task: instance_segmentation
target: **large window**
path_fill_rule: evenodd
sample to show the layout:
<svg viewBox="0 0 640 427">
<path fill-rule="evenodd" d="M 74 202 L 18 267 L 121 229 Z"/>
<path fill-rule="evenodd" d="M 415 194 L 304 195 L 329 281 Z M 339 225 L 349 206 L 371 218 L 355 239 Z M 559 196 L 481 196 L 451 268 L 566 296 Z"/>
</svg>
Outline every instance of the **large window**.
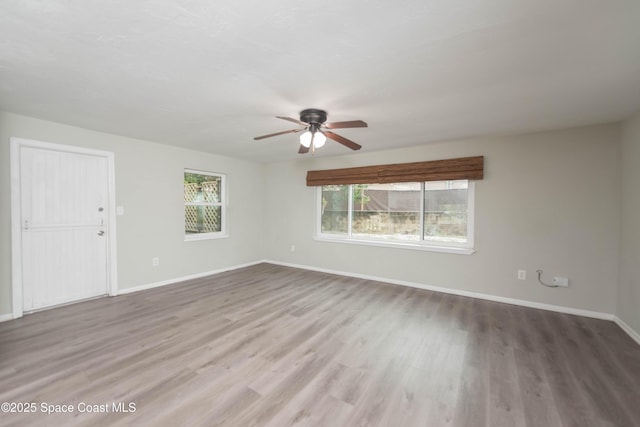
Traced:
<svg viewBox="0 0 640 427">
<path fill-rule="evenodd" d="M 192 240 L 221 237 L 225 237 L 225 176 L 221 174 L 191 170 L 186 169 L 184 173 L 184 194 L 185 240 Z"/>
<path fill-rule="evenodd" d="M 320 209 L 319 238 L 336 239 L 360 243 L 384 244 L 443 250 L 449 248 L 454 252 L 468 252 L 473 246 L 473 184 L 467 180 L 380 184 L 327 185 L 319 187 Z"/>
</svg>

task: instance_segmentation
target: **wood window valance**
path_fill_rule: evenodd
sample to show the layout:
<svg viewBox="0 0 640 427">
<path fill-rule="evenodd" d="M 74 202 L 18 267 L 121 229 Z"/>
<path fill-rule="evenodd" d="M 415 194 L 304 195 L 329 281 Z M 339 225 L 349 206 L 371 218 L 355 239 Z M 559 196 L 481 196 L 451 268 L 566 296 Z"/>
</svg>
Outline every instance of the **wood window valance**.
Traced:
<svg viewBox="0 0 640 427">
<path fill-rule="evenodd" d="M 479 180 L 483 179 L 484 156 L 470 157 L 410 163 L 392 164 L 325 170 L 307 171 L 307 186 L 386 183 L 434 181 L 467 179 L 472 180 Z"/>
</svg>

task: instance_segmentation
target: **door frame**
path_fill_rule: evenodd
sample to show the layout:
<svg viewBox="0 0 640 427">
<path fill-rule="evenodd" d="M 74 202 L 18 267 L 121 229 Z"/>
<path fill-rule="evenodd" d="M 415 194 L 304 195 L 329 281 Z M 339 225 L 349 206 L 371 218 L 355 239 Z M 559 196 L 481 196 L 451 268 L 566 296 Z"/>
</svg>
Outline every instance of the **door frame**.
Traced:
<svg viewBox="0 0 640 427">
<path fill-rule="evenodd" d="M 106 218 L 107 240 L 106 266 L 107 286 L 107 295 L 116 296 L 118 292 L 117 277 L 116 217 L 115 194 L 115 179 L 114 152 L 98 150 L 21 138 L 17 137 L 10 137 L 10 143 L 11 220 L 12 260 L 11 266 L 12 272 L 12 317 L 15 319 L 23 316 L 22 240 L 21 218 L 22 218 L 20 170 L 21 150 L 25 147 L 75 154 L 82 154 L 106 158 L 107 162 L 108 187 L 106 204 L 108 208 L 108 214 Z"/>
</svg>

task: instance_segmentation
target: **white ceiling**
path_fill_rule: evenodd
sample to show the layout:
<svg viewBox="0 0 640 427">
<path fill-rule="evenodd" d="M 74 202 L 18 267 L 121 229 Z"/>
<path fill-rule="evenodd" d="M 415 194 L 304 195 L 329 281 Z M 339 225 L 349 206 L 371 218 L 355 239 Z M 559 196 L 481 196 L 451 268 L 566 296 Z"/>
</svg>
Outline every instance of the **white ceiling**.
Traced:
<svg viewBox="0 0 640 427">
<path fill-rule="evenodd" d="M 295 0 L 110 0 L 1 0 L 0 5 L 0 109 L 82 127 L 258 161 L 295 160 L 298 146 L 295 134 L 255 142 L 252 137 L 297 127 L 272 116 L 283 115 L 297 118 L 301 108 L 321 108 L 329 111 L 329 121 L 363 119 L 370 124 L 368 129 L 348 129 L 338 132 L 364 145 L 362 151 L 372 151 L 462 137 L 534 131 L 622 120 L 640 108 L 640 0 L 329 0 L 314 2 Z M 351 151 L 331 140 L 316 155 L 340 155 Z"/>
</svg>

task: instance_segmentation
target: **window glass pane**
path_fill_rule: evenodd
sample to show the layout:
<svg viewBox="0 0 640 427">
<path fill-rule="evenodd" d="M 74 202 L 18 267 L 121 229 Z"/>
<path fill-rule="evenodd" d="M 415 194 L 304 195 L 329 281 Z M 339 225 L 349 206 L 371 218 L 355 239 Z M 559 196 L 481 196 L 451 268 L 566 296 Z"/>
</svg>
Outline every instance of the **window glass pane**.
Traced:
<svg viewBox="0 0 640 427">
<path fill-rule="evenodd" d="M 467 242 L 468 180 L 457 181 L 437 181 L 425 183 L 424 218 L 424 239 L 432 241 L 455 242 Z"/>
<path fill-rule="evenodd" d="M 329 234 L 346 234 L 348 226 L 348 192 L 349 186 L 345 185 L 329 185 L 322 187 L 322 197 L 321 232 Z"/>
<path fill-rule="evenodd" d="M 185 172 L 184 177 L 184 202 L 201 203 L 218 203 L 222 200 L 221 189 L 221 177 L 194 173 Z"/>
<path fill-rule="evenodd" d="M 221 232 L 221 206 L 191 205 L 185 205 L 185 234 Z"/>
<path fill-rule="evenodd" d="M 190 235 L 202 233 L 219 233 L 222 231 L 223 199 L 223 176 L 218 174 L 198 173 L 194 171 L 185 171 L 184 175 L 185 235 Z"/>
<path fill-rule="evenodd" d="M 421 183 L 399 183 L 397 184 L 357 184 L 352 186 L 353 196 L 352 217 L 352 236 L 357 237 L 363 237 L 390 240 L 415 241 L 420 240 L 420 199 Z"/>
</svg>

